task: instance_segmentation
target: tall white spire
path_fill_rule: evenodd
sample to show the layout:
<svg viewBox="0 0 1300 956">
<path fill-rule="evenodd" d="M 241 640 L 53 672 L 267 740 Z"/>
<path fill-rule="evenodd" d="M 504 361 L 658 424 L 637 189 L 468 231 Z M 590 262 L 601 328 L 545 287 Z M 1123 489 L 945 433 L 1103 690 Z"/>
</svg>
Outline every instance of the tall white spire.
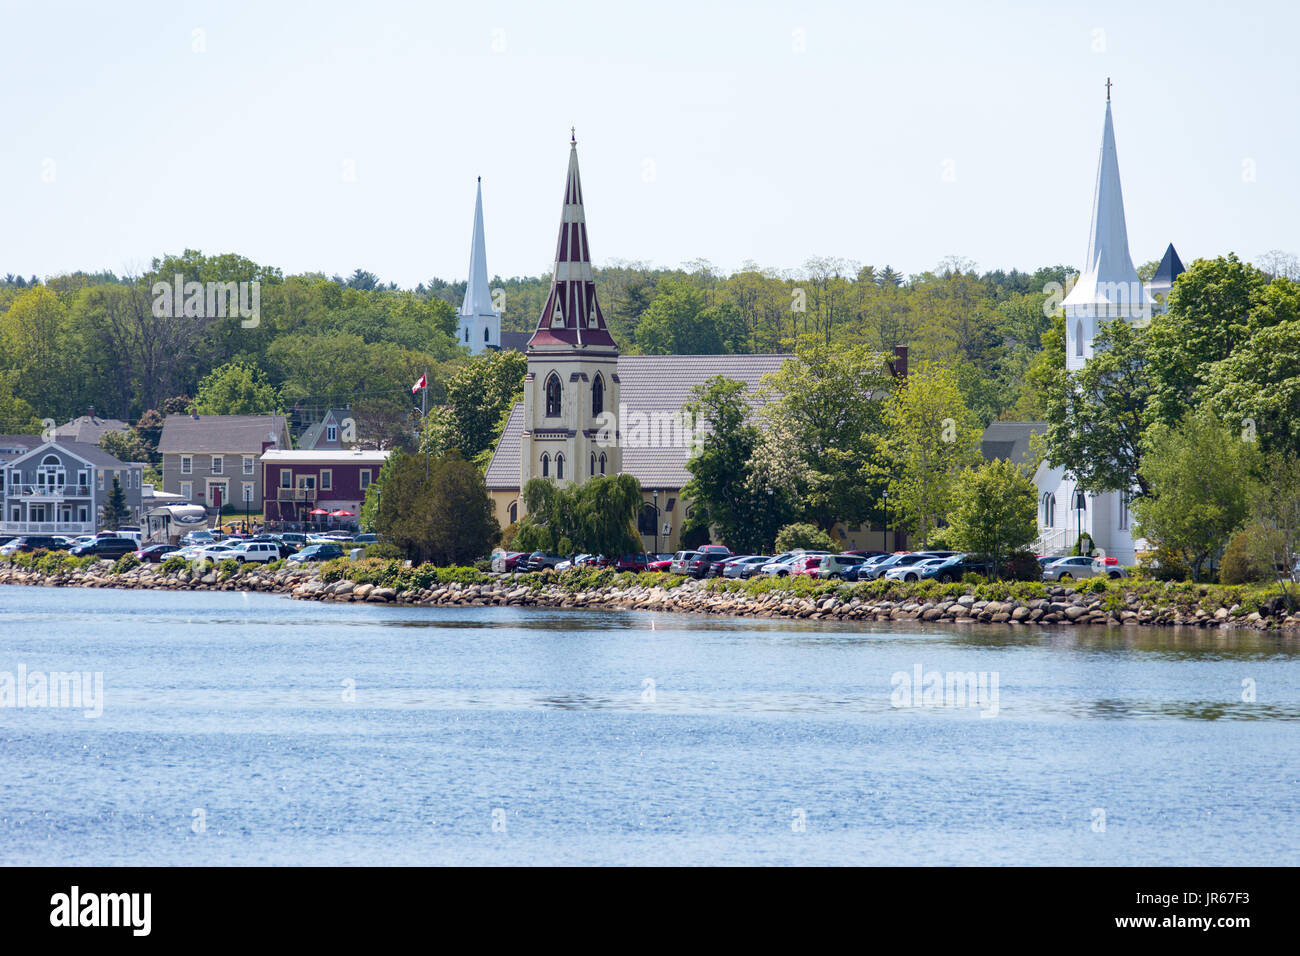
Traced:
<svg viewBox="0 0 1300 956">
<path fill-rule="evenodd" d="M 474 354 L 480 352 L 487 346 L 500 347 L 500 317 L 493 305 L 486 261 L 485 237 L 481 182 L 480 176 L 477 190 L 468 279 L 464 298 L 458 314 L 458 339 L 460 343 L 469 347 Z"/>
<path fill-rule="evenodd" d="M 1078 281 L 1063 303 L 1064 307 L 1090 307 L 1102 317 L 1137 318 L 1152 302 L 1140 282 L 1130 256 L 1110 101 L 1108 90 L 1094 198 L 1092 222 L 1087 253 Z"/>
</svg>

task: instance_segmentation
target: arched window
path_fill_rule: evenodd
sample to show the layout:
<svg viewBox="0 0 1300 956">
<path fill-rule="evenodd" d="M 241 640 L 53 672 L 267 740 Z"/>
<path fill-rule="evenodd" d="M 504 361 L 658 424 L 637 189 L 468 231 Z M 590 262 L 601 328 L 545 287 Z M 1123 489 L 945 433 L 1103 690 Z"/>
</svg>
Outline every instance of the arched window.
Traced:
<svg viewBox="0 0 1300 956">
<path fill-rule="evenodd" d="M 561 454 L 557 454 L 555 459 L 556 469 L 556 479 L 564 479 L 564 456 Z"/>
<path fill-rule="evenodd" d="M 606 456 L 603 452 L 599 458 L 599 464 L 600 474 L 605 476 L 606 472 Z"/>
<path fill-rule="evenodd" d="M 515 523 L 518 519 L 518 502 L 517 501 L 510 503 L 509 512 L 509 523 Z"/>
<path fill-rule="evenodd" d="M 1054 494 L 1049 492 L 1043 496 L 1043 513 L 1044 517 L 1043 522 L 1045 528 L 1051 528 L 1055 526 L 1055 498 Z"/>
<path fill-rule="evenodd" d="M 1121 493 L 1119 500 L 1119 513 L 1118 528 L 1121 530 L 1128 530 L 1129 526 L 1130 494 L 1126 493 Z"/>
<path fill-rule="evenodd" d="M 597 473 L 596 468 L 597 468 L 596 457 L 595 453 L 593 452 L 590 459 L 590 475 L 594 477 Z"/>
<path fill-rule="evenodd" d="M 550 460 L 548 455 L 544 453 L 541 457 L 541 472 L 543 477 L 549 477 L 549 472 Z"/>
<path fill-rule="evenodd" d="M 603 377 L 598 373 L 595 378 L 592 388 L 592 412 L 593 416 L 600 415 L 603 411 L 604 388 Z"/>
<path fill-rule="evenodd" d="M 1077 320 L 1076 325 L 1076 356 L 1082 357 L 1084 354 L 1084 350 L 1083 329 L 1081 320 Z"/>
<path fill-rule="evenodd" d="M 470 331 L 468 325 L 464 329 L 464 339 L 465 343 L 469 342 L 470 335 Z"/>
<path fill-rule="evenodd" d="M 558 328 L 563 328 L 565 325 L 565 319 L 563 311 L 559 303 L 557 302 L 553 317 L 552 326 Z"/>
<path fill-rule="evenodd" d="M 552 372 L 548 377 L 546 383 L 546 417 L 558 417 L 561 413 L 561 398 L 562 392 L 560 379 L 556 373 Z"/>
<path fill-rule="evenodd" d="M 489 328 L 485 327 L 483 332 L 484 342 L 487 343 L 490 341 L 490 332 Z"/>
</svg>

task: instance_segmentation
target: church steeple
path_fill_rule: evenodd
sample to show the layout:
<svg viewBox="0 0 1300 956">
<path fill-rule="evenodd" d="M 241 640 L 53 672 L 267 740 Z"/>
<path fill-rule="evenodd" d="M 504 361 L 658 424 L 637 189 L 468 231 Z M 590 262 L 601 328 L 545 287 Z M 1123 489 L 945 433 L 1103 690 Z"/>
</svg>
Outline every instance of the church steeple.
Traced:
<svg viewBox="0 0 1300 956">
<path fill-rule="evenodd" d="M 597 300 L 585 219 L 585 213 L 574 136 L 571 145 L 551 289 L 527 348 L 548 347 L 617 350 Z"/>
<path fill-rule="evenodd" d="M 1067 307 L 1091 307 L 1103 317 L 1138 317 L 1152 302 L 1139 281 L 1130 256 L 1112 117 L 1108 79 L 1102 139 L 1095 187 L 1091 230 L 1084 264 L 1077 282 L 1063 304 Z"/>
<path fill-rule="evenodd" d="M 488 347 L 500 347 L 500 316 L 493 306 L 486 257 L 481 181 L 481 176 L 478 181 L 468 277 L 464 299 L 458 313 L 458 342 L 467 346 L 476 354 Z"/>
</svg>

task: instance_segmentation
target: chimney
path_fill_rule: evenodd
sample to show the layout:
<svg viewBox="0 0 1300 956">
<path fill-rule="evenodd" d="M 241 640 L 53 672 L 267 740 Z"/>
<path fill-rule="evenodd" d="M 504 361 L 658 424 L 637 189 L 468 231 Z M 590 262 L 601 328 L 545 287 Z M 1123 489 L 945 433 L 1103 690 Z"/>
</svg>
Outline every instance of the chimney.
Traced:
<svg viewBox="0 0 1300 956">
<path fill-rule="evenodd" d="M 88 416 L 93 423 L 96 419 L 95 412 L 95 408 L 92 403 L 88 408 Z"/>
<path fill-rule="evenodd" d="M 901 381 L 906 381 L 908 374 L 908 346 L 904 345 L 896 345 L 893 350 L 894 352 L 894 358 L 890 364 L 893 375 Z"/>
</svg>

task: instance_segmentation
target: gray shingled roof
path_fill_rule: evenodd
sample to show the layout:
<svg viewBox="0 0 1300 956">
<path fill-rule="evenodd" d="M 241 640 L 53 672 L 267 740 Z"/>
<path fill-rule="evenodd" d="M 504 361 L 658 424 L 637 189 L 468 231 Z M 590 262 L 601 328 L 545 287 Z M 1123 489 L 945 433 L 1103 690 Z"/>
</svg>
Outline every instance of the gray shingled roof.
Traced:
<svg viewBox="0 0 1300 956">
<path fill-rule="evenodd" d="M 628 355 L 619 357 L 620 400 L 630 413 L 677 412 L 690 398 L 693 387 L 719 375 L 744 382 L 752 399 L 765 374 L 776 372 L 791 355 L 767 354 L 759 355 Z M 636 477 L 644 488 L 679 489 L 691 478 L 686 466 L 690 449 L 684 446 L 649 448 L 625 447 L 623 451 L 623 471 Z M 518 489 L 521 469 L 520 455 L 524 405 L 518 403 L 513 408 L 486 475 L 488 488 L 500 489 Z"/>
<path fill-rule="evenodd" d="M 15 458 L 44 443 L 44 439 L 37 435 L 0 434 L 0 462 L 6 461 Z"/>
<path fill-rule="evenodd" d="M 1014 464 L 1024 464 L 1029 460 L 1030 452 L 1029 444 L 1031 436 L 1045 432 L 1048 426 L 1046 422 L 994 422 L 987 427 L 983 434 L 981 442 L 981 451 L 985 460 L 1004 459 Z"/>
<path fill-rule="evenodd" d="M 104 419 L 87 415 L 73 419 L 55 429 L 56 440 L 98 444 L 105 433 L 112 432 L 125 432 L 130 430 L 128 423 L 115 419 Z"/>
<path fill-rule="evenodd" d="M 509 351 L 526 352 L 528 343 L 533 333 L 531 331 L 525 332 L 518 332 L 502 331 L 499 337 L 501 351 Z"/>
<path fill-rule="evenodd" d="M 281 438 L 287 419 L 282 415 L 201 416 L 196 418 L 186 415 L 171 415 L 166 418 L 159 444 L 160 453 L 261 453 L 264 442 Z"/>
</svg>

